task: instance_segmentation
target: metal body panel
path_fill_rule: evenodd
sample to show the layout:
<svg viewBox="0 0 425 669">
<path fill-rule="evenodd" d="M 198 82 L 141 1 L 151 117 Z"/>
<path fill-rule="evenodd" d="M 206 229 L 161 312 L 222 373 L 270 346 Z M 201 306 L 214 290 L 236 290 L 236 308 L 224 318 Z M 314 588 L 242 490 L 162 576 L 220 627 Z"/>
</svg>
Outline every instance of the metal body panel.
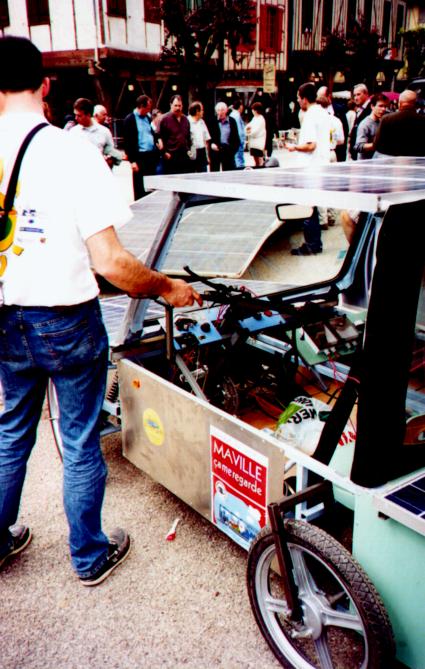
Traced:
<svg viewBox="0 0 425 669">
<path fill-rule="evenodd" d="M 175 386 L 129 360 L 121 360 L 118 364 L 123 424 L 123 453 L 130 461 L 168 489 L 210 521 L 212 520 L 211 469 L 211 429 L 227 434 L 230 440 L 237 440 L 267 459 L 267 482 L 266 503 L 281 497 L 284 467 L 286 459 L 281 444 L 262 435 L 260 431 Z"/>
</svg>

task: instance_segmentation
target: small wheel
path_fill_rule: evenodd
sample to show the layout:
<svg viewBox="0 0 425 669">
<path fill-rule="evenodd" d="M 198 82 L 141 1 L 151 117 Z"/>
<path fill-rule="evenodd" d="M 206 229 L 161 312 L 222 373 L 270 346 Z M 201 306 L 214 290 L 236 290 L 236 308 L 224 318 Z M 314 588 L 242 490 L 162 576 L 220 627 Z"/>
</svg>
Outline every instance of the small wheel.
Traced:
<svg viewBox="0 0 425 669">
<path fill-rule="evenodd" d="M 251 546 L 248 559 L 247 583 L 250 600 L 254 615 L 262 633 L 273 652 L 282 665 L 289 669 L 388 669 L 393 666 L 395 650 L 390 621 L 378 593 L 365 573 L 348 551 L 324 531 L 302 521 L 286 520 L 285 524 L 294 578 L 302 611 L 302 619 L 298 621 L 290 619 L 278 566 L 273 537 L 269 528 L 265 528 L 259 533 Z"/>
<path fill-rule="evenodd" d="M 59 414 L 60 416 L 58 400 L 55 387 L 51 379 L 49 379 L 47 390 L 47 397 L 49 417 L 56 447 L 61 460 L 63 460 L 63 443 L 59 428 Z"/>
</svg>

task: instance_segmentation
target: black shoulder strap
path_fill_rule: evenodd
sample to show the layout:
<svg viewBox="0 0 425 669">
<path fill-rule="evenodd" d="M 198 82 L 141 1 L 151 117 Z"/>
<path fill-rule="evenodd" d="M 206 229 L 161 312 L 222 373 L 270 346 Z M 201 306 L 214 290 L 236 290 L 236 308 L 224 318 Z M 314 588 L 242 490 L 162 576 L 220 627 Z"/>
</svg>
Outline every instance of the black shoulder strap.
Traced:
<svg viewBox="0 0 425 669">
<path fill-rule="evenodd" d="M 35 135 L 43 128 L 50 124 L 46 122 L 42 122 L 35 126 L 27 135 L 23 141 L 16 158 L 9 181 L 3 207 L 2 220 L 6 219 L 13 206 L 15 197 L 19 173 L 23 157 L 29 144 Z"/>
</svg>

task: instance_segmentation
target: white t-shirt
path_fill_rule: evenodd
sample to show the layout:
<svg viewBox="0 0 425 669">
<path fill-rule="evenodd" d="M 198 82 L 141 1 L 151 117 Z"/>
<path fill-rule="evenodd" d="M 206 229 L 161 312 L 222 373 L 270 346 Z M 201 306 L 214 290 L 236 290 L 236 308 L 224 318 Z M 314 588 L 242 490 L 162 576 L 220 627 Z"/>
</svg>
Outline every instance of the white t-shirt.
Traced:
<svg viewBox="0 0 425 669">
<path fill-rule="evenodd" d="M 198 149 L 206 148 L 208 140 L 210 142 L 211 137 L 205 122 L 202 118 L 195 120 L 190 114 L 188 117 L 190 125 L 191 136 L 192 144 L 193 148 Z"/>
<path fill-rule="evenodd" d="M 56 306 L 77 304 L 94 298 L 98 293 L 98 287 L 90 267 L 90 261 L 85 242 L 89 237 L 111 226 L 119 227 L 132 217 L 131 211 L 124 200 L 110 171 L 97 149 L 88 142 L 50 125 L 38 132 L 29 146 L 22 162 L 14 208 L 18 215 L 12 215 L 15 234 L 9 233 L 0 243 L 0 269 L 5 304 L 28 306 Z M 0 116 L 0 202 L 3 201 L 10 174 L 20 145 L 31 128 L 45 120 L 42 115 L 31 113 L 11 113 Z"/>
<path fill-rule="evenodd" d="M 329 163 L 330 159 L 331 118 L 326 110 L 318 104 L 314 103 L 304 113 L 299 136 L 298 144 L 301 145 L 312 142 L 316 144 L 315 150 L 311 152 L 299 152 L 297 156 L 301 156 L 300 164 L 307 166 L 314 166 Z"/>
</svg>

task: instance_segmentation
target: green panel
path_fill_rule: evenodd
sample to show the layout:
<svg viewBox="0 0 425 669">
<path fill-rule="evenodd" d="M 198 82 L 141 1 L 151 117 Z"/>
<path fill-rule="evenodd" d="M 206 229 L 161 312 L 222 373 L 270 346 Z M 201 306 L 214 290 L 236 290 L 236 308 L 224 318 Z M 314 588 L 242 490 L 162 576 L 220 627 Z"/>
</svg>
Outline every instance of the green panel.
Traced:
<svg viewBox="0 0 425 669">
<path fill-rule="evenodd" d="M 392 622 L 397 644 L 397 657 L 411 669 L 425 669 L 425 580 L 424 576 L 425 556 L 425 537 L 409 529 L 392 519 L 386 519 L 378 516 L 378 512 L 373 506 L 373 497 L 368 491 L 356 497 L 356 504 L 353 543 L 353 554 L 363 567 L 373 582 L 383 600 Z"/>
</svg>

